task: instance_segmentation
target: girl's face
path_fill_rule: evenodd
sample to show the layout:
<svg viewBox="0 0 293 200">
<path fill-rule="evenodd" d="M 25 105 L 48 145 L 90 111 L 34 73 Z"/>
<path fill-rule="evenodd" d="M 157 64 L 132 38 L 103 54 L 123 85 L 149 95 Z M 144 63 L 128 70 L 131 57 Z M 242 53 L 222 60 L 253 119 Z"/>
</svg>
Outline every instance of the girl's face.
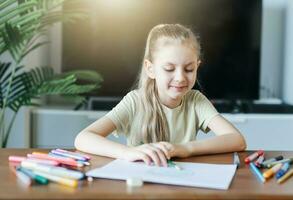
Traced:
<svg viewBox="0 0 293 200">
<path fill-rule="evenodd" d="M 167 106 L 171 108 L 177 107 L 180 103 L 182 98 L 187 92 L 191 90 L 194 85 L 196 80 L 197 70 L 199 63 L 198 57 L 194 49 L 188 45 L 179 43 L 171 43 L 160 46 L 156 52 L 155 51 L 153 62 L 147 61 L 146 62 L 147 73 L 149 77 L 156 80 L 156 84 L 158 89 L 159 97 L 162 103 Z"/>
</svg>

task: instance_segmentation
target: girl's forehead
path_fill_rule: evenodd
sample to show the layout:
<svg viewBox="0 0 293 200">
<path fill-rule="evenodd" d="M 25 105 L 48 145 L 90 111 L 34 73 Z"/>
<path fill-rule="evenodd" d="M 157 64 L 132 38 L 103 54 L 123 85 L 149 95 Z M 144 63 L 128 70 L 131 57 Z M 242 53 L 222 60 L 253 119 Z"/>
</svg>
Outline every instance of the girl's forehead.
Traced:
<svg viewBox="0 0 293 200">
<path fill-rule="evenodd" d="M 177 42 L 164 42 L 166 43 L 162 43 L 158 46 L 157 47 L 155 52 L 154 53 L 154 62 L 188 62 L 197 60 L 198 56 L 196 51 L 193 47 L 193 46 L 187 43 Z"/>
</svg>

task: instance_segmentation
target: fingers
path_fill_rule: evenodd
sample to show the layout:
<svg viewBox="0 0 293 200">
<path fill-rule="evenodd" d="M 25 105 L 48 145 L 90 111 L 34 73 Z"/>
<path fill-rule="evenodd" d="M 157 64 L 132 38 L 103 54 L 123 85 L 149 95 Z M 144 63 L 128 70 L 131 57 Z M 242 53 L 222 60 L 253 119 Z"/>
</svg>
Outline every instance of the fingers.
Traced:
<svg viewBox="0 0 293 200">
<path fill-rule="evenodd" d="M 144 149 L 144 152 L 151 158 L 155 165 L 160 166 L 161 164 L 161 159 L 160 157 L 157 149 L 153 147 L 149 146 L 148 147 Z"/>
<path fill-rule="evenodd" d="M 159 148 L 151 144 L 145 144 L 140 146 L 136 149 L 142 153 L 147 155 L 155 165 L 160 166 L 167 166 L 167 159 L 164 152 Z M 141 154 L 140 156 L 142 156 Z"/>
<path fill-rule="evenodd" d="M 174 148 L 173 144 L 166 142 L 157 142 L 159 143 L 154 143 L 146 144 L 135 147 L 135 148 L 137 152 L 135 158 L 136 156 L 136 160 L 143 160 L 146 164 L 150 165 L 152 162 L 157 166 L 161 166 L 168 167 L 167 160 L 171 158 L 172 152 L 174 149 Z"/>
<path fill-rule="evenodd" d="M 162 150 L 165 155 L 166 158 L 169 159 L 171 158 L 170 153 L 170 145 L 172 144 L 165 142 L 161 142 L 157 143 L 153 143 L 151 144 Z"/>
<path fill-rule="evenodd" d="M 155 162 L 156 165 L 161 166 L 167 167 L 167 157 L 166 157 L 164 152 L 162 151 L 164 150 L 162 150 L 156 146 L 155 146 L 152 144 L 150 144 L 150 148 L 152 149 L 152 153 L 154 153 L 156 157 L 157 159 L 158 157 L 158 161 L 157 163 Z"/>
<path fill-rule="evenodd" d="M 149 165 L 153 162 L 150 161 L 152 160 L 147 154 L 140 152 L 141 153 L 140 158 L 148 165 Z"/>
</svg>

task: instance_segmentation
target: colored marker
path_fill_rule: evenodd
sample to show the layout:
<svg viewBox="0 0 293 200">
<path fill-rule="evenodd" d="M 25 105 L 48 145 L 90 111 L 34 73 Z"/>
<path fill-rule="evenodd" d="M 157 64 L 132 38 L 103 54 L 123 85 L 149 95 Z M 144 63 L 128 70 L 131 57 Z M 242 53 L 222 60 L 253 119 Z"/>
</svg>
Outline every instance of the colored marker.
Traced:
<svg viewBox="0 0 293 200">
<path fill-rule="evenodd" d="M 78 182 L 79 181 L 75 180 L 70 179 L 57 176 L 47 173 L 38 171 L 36 171 L 35 174 L 46 178 L 52 181 L 68 186 L 72 187 L 76 187 L 78 186 Z"/>
<path fill-rule="evenodd" d="M 57 150 L 52 150 L 51 153 L 58 155 L 65 156 L 63 157 L 68 157 L 76 160 L 87 161 L 87 159 L 86 158 L 75 155 L 70 154 L 62 152 L 56 151 Z"/>
<path fill-rule="evenodd" d="M 28 157 L 31 158 L 43 159 L 47 160 L 51 160 L 59 162 L 61 164 L 70 165 L 76 167 L 82 167 L 83 165 L 83 164 L 76 162 L 74 159 L 70 158 L 58 158 L 50 156 L 47 154 L 33 152 L 33 154 L 27 154 Z"/>
<path fill-rule="evenodd" d="M 86 158 L 88 160 L 92 159 L 91 158 L 89 155 L 78 153 L 69 151 L 62 149 L 56 149 L 56 151 L 57 151 L 69 154 L 78 156 Z"/>
<path fill-rule="evenodd" d="M 250 168 L 253 173 L 257 178 L 257 179 L 263 183 L 265 183 L 266 180 L 265 179 L 262 175 L 258 168 L 253 164 L 255 163 L 250 162 L 250 164 L 249 162 Z"/>
<path fill-rule="evenodd" d="M 261 165 L 261 167 L 265 167 L 265 165 L 269 164 L 269 163 L 284 159 L 282 155 L 279 155 L 279 156 L 272 158 L 269 159 L 264 161 L 263 162 Z"/>
<path fill-rule="evenodd" d="M 8 159 L 10 162 L 20 162 L 27 159 L 27 157 L 19 156 L 9 156 Z"/>
<path fill-rule="evenodd" d="M 61 155 L 60 155 L 53 153 L 50 152 L 48 155 L 55 158 L 62 158 L 60 159 L 66 158 L 70 158 L 65 156 Z M 78 163 L 80 163 L 80 165 L 85 165 L 89 166 L 91 164 L 87 161 L 77 160 L 74 160 Z M 75 159 L 71 158 L 69 159 L 73 159 L 73 160 Z"/>
<path fill-rule="evenodd" d="M 12 162 L 16 163 L 20 163 L 25 160 L 30 160 L 28 161 L 35 162 L 41 164 L 51 165 L 55 166 L 59 165 L 59 162 L 51 160 L 47 160 L 34 158 L 30 158 L 18 156 L 9 156 L 9 161 Z"/>
<path fill-rule="evenodd" d="M 273 175 L 278 171 L 280 170 L 283 164 L 281 163 L 278 164 L 269 169 L 263 173 L 263 177 L 265 177 L 267 179 L 271 177 Z"/>
<path fill-rule="evenodd" d="M 292 164 L 293 162 L 293 158 L 289 158 L 291 159 L 285 159 L 273 162 L 270 163 L 265 166 L 268 168 L 270 168 L 280 163 L 284 163 L 289 162 L 287 163 Z"/>
<path fill-rule="evenodd" d="M 22 167 L 33 170 L 34 172 L 39 171 L 43 172 L 57 176 L 60 176 L 66 178 L 76 179 L 80 179 L 84 178 L 84 174 L 83 173 L 79 171 L 71 170 L 61 167 L 49 166 L 39 164 L 27 161 L 23 161 L 21 164 Z"/>
<path fill-rule="evenodd" d="M 41 176 L 34 174 L 32 171 L 22 167 L 20 167 L 17 169 L 24 173 L 32 179 L 36 181 L 37 183 L 44 184 L 48 184 L 48 179 L 45 178 Z"/>
<path fill-rule="evenodd" d="M 237 152 L 234 152 L 233 157 L 233 165 L 234 163 L 237 167 L 237 169 L 240 165 L 240 160 Z"/>
<path fill-rule="evenodd" d="M 28 176 L 22 172 L 18 170 L 14 167 L 10 167 L 11 171 L 15 174 L 18 179 L 22 183 L 26 186 L 30 186 L 32 183 L 32 179 Z"/>
<path fill-rule="evenodd" d="M 258 167 L 260 167 L 265 158 L 264 159 L 264 154 L 262 155 L 260 155 L 256 161 L 253 163 Z"/>
<path fill-rule="evenodd" d="M 171 160 L 167 160 L 168 167 L 173 167 L 178 170 L 182 170 L 182 168 L 172 161 Z"/>
<path fill-rule="evenodd" d="M 277 181 L 279 184 L 282 183 L 288 179 L 293 175 L 293 169 L 290 169 L 287 173 L 277 180 Z"/>
<path fill-rule="evenodd" d="M 264 154 L 264 151 L 263 150 L 259 150 L 253 153 L 247 157 L 245 159 L 245 163 L 249 163 L 255 159 L 259 156 Z"/>
<path fill-rule="evenodd" d="M 278 179 L 282 177 L 289 169 L 290 168 L 290 164 L 287 162 L 285 163 L 284 163 L 280 170 L 276 173 L 276 178 Z"/>
</svg>

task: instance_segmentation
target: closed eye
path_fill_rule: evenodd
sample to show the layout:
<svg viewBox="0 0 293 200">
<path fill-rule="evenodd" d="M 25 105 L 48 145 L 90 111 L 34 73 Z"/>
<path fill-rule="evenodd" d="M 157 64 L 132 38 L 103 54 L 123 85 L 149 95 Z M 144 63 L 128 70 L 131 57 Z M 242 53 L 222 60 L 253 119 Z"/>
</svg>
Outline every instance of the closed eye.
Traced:
<svg viewBox="0 0 293 200">
<path fill-rule="evenodd" d="M 165 68 L 164 70 L 168 72 L 171 72 L 175 70 L 171 68 L 170 68 Z"/>
<path fill-rule="evenodd" d="M 185 71 L 189 73 L 189 72 L 193 72 L 195 70 L 193 69 L 185 69 Z"/>
</svg>

